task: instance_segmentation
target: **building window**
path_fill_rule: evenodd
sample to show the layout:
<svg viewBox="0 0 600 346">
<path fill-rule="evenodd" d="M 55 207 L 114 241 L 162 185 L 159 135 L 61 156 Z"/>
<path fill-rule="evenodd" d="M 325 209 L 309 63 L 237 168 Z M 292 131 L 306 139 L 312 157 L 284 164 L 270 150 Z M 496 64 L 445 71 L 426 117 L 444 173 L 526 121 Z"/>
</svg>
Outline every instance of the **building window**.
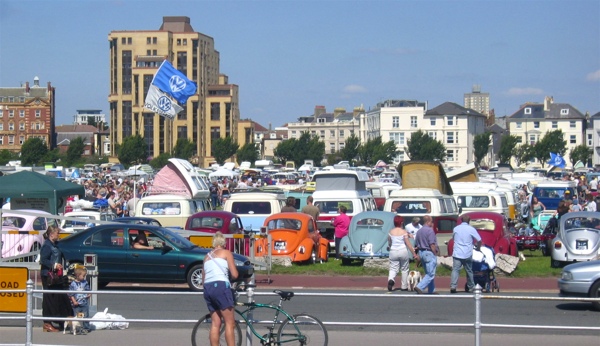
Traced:
<svg viewBox="0 0 600 346">
<path fill-rule="evenodd" d="M 41 117 L 41 110 L 35 110 L 35 117 L 39 117 L 37 118 Z"/>
<path fill-rule="evenodd" d="M 127 44 L 131 45 L 132 43 L 132 39 L 133 38 L 129 37 L 127 39 Z"/>
<path fill-rule="evenodd" d="M 14 110 L 9 110 L 9 118 L 13 118 L 14 116 Z"/>
<path fill-rule="evenodd" d="M 454 154 L 454 150 L 447 150 L 446 161 L 449 162 L 454 162 L 455 160 Z"/>
<path fill-rule="evenodd" d="M 3 139 L 4 136 L 0 136 L 0 145 L 1 145 L 5 144 L 3 143 L 4 141 L 3 142 L 4 137 Z"/>
<path fill-rule="evenodd" d="M 8 137 L 8 144 L 10 145 L 14 145 L 14 137 L 15 136 L 11 135 L 9 136 Z"/>
<path fill-rule="evenodd" d="M 569 113 L 569 109 L 561 109 L 560 114 L 563 115 L 568 115 Z"/>
<path fill-rule="evenodd" d="M 576 121 L 570 121 L 569 126 L 570 124 L 570 128 L 576 128 Z"/>
<path fill-rule="evenodd" d="M 528 107 L 524 109 L 524 114 L 531 114 L 531 109 L 532 108 Z"/>
<path fill-rule="evenodd" d="M 429 137 L 434 140 L 437 140 L 437 132 L 435 131 L 429 131 L 428 134 Z"/>
<path fill-rule="evenodd" d="M 593 142 L 592 138 L 593 138 L 592 134 L 588 134 L 587 137 L 587 144 L 588 146 L 592 146 Z"/>
<path fill-rule="evenodd" d="M 321 130 L 320 133 L 320 137 L 321 139 L 325 139 L 325 130 Z"/>
<path fill-rule="evenodd" d="M 0 131 L 3 131 L 4 130 L 4 126 L 2 125 L 4 125 L 1 121 L 0 123 Z"/>
<path fill-rule="evenodd" d="M 12 121 L 10 124 L 9 122 L 9 126 L 8 130 L 10 131 L 14 131 L 14 124 Z"/>
<path fill-rule="evenodd" d="M 316 135 L 316 131 L 312 130 L 314 131 L 311 131 L 311 137 L 317 136 Z"/>
<path fill-rule="evenodd" d="M 3 111 L 4 110 L 0 109 L 0 118 L 4 117 L 3 116 Z"/>
<path fill-rule="evenodd" d="M 399 128 L 399 116 L 393 116 L 392 119 L 392 128 Z"/>
<path fill-rule="evenodd" d="M 326 122 L 326 118 L 318 118 L 317 121 L 317 123 L 324 123 Z"/>
<path fill-rule="evenodd" d="M 519 136 L 517 136 L 516 139 L 517 139 L 517 143 L 521 144 L 522 142 L 523 144 L 523 137 Z"/>
<path fill-rule="evenodd" d="M 430 125 L 432 126 L 436 126 L 436 118 L 432 118 L 434 117 L 430 118 Z"/>
<path fill-rule="evenodd" d="M 570 135 L 570 144 L 576 144 L 577 140 L 576 142 L 576 135 Z"/>
<path fill-rule="evenodd" d="M 20 122 L 19 125 L 19 129 L 20 131 L 24 131 L 25 129 L 25 124 L 24 122 Z"/>
<path fill-rule="evenodd" d="M 21 103 L 24 103 L 25 101 L 25 97 L 21 96 L 19 99 L 20 104 Z"/>
<path fill-rule="evenodd" d="M 126 43 L 126 38 L 124 37 L 122 37 L 121 42 L 124 46 Z"/>
<path fill-rule="evenodd" d="M 44 127 L 42 127 L 42 123 L 40 122 L 36 122 L 35 124 L 35 128 L 36 130 L 40 130 Z"/>
<path fill-rule="evenodd" d="M 151 42 L 151 37 L 147 37 L 147 44 L 151 44 L 152 40 Z"/>
<path fill-rule="evenodd" d="M 411 116 L 410 119 L 411 124 L 410 122 L 411 129 L 412 128 L 417 128 L 418 124 L 417 123 L 417 116 Z"/>
<path fill-rule="evenodd" d="M 344 130 L 339 130 L 339 138 L 344 138 L 345 135 Z"/>
<path fill-rule="evenodd" d="M 19 110 L 19 117 L 24 118 L 25 116 L 25 110 Z"/>
<path fill-rule="evenodd" d="M 398 145 L 402 145 L 406 144 L 404 142 L 405 138 L 404 136 L 404 132 L 390 132 L 390 141 L 394 141 L 394 144 Z"/>
<path fill-rule="evenodd" d="M 186 46 L 187 44 L 187 39 L 183 39 L 183 45 Z"/>
<path fill-rule="evenodd" d="M 22 145 L 23 145 L 23 144 L 25 140 L 25 136 L 19 136 L 19 144 Z"/>
<path fill-rule="evenodd" d="M 558 124 L 557 121 L 552 121 L 552 127 L 553 129 L 557 129 L 558 128 Z"/>
<path fill-rule="evenodd" d="M 8 96 L 8 102 L 10 103 L 14 103 L 14 97 L 10 96 L 9 98 Z"/>
<path fill-rule="evenodd" d="M 176 42 L 176 43 L 179 47 L 181 44 L 181 39 L 177 39 Z"/>
<path fill-rule="evenodd" d="M 330 143 L 330 152 L 331 154 L 335 153 L 335 143 Z"/>
<path fill-rule="evenodd" d="M 447 144 L 455 144 L 455 132 L 449 131 L 451 132 L 447 132 L 446 141 Z"/>
<path fill-rule="evenodd" d="M 296 131 L 294 130 L 292 131 L 291 132 L 291 138 L 296 138 Z"/>
<path fill-rule="evenodd" d="M 343 142 L 339 143 L 339 149 L 342 150 L 344 149 L 345 145 L 345 144 L 346 143 Z"/>
<path fill-rule="evenodd" d="M 335 130 L 330 130 L 330 138 L 335 138 Z"/>
<path fill-rule="evenodd" d="M 537 140 L 537 136 L 533 134 L 529 136 L 529 139 L 530 145 L 534 145 L 535 144 Z"/>
<path fill-rule="evenodd" d="M 454 126 L 455 124 L 455 120 L 454 116 L 447 116 L 446 119 L 447 122 L 447 126 Z"/>
<path fill-rule="evenodd" d="M 153 44 L 157 44 L 157 37 L 153 37 Z"/>
<path fill-rule="evenodd" d="M 539 121 L 535 121 L 533 122 L 534 128 L 539 129 L 540 127 L 540 123 Z"/>
<path fill-rule="evenodd" d="M 218 102 L 212 102 L 211 105 L 211 120 L 220 120 L 220 103 Z"/>
<path fill-rule="evenodd" d="M 522 129 L 522 122 L 516 122 L 516 128 L 518 129 Z"/>
</svg>

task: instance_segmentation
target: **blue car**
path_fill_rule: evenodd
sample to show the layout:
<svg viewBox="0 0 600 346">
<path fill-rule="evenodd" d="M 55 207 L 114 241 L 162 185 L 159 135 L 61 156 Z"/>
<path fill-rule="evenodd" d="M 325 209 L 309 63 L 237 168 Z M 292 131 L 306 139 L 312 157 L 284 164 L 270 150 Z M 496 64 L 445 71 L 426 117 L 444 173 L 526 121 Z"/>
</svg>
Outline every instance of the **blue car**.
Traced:
<svg viewBox="0 0 600 346">
<path fill-rule="evenodd" d="M 342 238 L 340 244 L 340 255 L 342 262 L 346 264 L 355 259 L 363 260 L 369 258 L 386 258 L 389 256 L 388 243 L 388 233 L 394 226 L 393 220 L 396 215 L 395 213 L 382 211 L 367 211 L 356 214 L 351 220 L 348 235 Z"/>
<path fill-rule="evenodd" d="M 203 259 L 210 249 L 200 248 L 178 234 L 168 229 L 151 225 L 116 223 L 92 227 L 59 240 L 58 245 L 70 267 L 76 264 L 84 264 L 84 254 L 97 254 L 98 277 L 99 287 L 104 287 L 110 282 L 161 283 L 187 283 L 192 292 L 202 290 L 202 281 Z M 248 258 L 234 253 L 235 263 L 239 273 L 237 281 L 244 281 L 253 275 L 253 267 Z M 138 249 L 133 247 L 134 240 L 143 232 L 151 249 Z"/>
</svg>

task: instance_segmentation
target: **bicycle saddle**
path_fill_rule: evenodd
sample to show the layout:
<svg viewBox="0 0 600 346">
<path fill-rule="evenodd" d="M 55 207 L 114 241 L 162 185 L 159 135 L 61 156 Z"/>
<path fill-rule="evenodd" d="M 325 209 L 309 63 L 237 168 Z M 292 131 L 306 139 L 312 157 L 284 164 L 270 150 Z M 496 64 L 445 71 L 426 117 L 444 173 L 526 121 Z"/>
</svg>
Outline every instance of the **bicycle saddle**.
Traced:
<svg viewBox="0 0 600 346">
<path fill-rule="evenodd" d="M 288 291 L 274 290 L 273 292 L 279 295 L 282 299 L 287 300 L 291 299 L 294 295 L 294 292 Z"/>
</svg>

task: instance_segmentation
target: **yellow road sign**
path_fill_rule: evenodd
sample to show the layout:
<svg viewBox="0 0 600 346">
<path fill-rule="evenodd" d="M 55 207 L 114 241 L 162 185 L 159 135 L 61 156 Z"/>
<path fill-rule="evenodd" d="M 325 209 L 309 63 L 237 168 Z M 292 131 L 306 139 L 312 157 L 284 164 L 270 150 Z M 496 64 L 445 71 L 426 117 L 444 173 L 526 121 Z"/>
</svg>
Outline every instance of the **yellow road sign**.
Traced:
<svg viewBox="0 0 600 346">
<path fill-rule="evenodd" d="M 26 283 L 29 277 L 28 268 L 10 267 L 2 267 L 0 270 L 0 312 L 25 313 L 27 310 L 27 296 L 25 292 L 3 292 L 3 290 L 26 290 Z"/>
</svg>

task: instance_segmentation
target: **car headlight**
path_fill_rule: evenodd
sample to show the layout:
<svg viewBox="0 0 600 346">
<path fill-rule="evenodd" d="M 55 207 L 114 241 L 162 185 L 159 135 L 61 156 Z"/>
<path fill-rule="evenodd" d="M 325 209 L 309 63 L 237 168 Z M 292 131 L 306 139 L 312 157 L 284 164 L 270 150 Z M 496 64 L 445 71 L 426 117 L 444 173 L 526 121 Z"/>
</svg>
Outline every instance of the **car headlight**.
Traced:
<svg viewBox="0 0 600 346">
<path fill-rule="evenodd" d="M 236 259 L 234 259 L 234 263 L 236 267 L 245 266 L 245 265 L 249 265 L 250 264 L 243 261 Z M 247 262 L 249 262 L 248 260 Z"/>
<path fill-rule="evenodd" d="M 573 276 L 571 272 L 567 271 L 563 271 L 561 274 L 561 279 L 566 281 L 573 280 Z"/>
</svg>

